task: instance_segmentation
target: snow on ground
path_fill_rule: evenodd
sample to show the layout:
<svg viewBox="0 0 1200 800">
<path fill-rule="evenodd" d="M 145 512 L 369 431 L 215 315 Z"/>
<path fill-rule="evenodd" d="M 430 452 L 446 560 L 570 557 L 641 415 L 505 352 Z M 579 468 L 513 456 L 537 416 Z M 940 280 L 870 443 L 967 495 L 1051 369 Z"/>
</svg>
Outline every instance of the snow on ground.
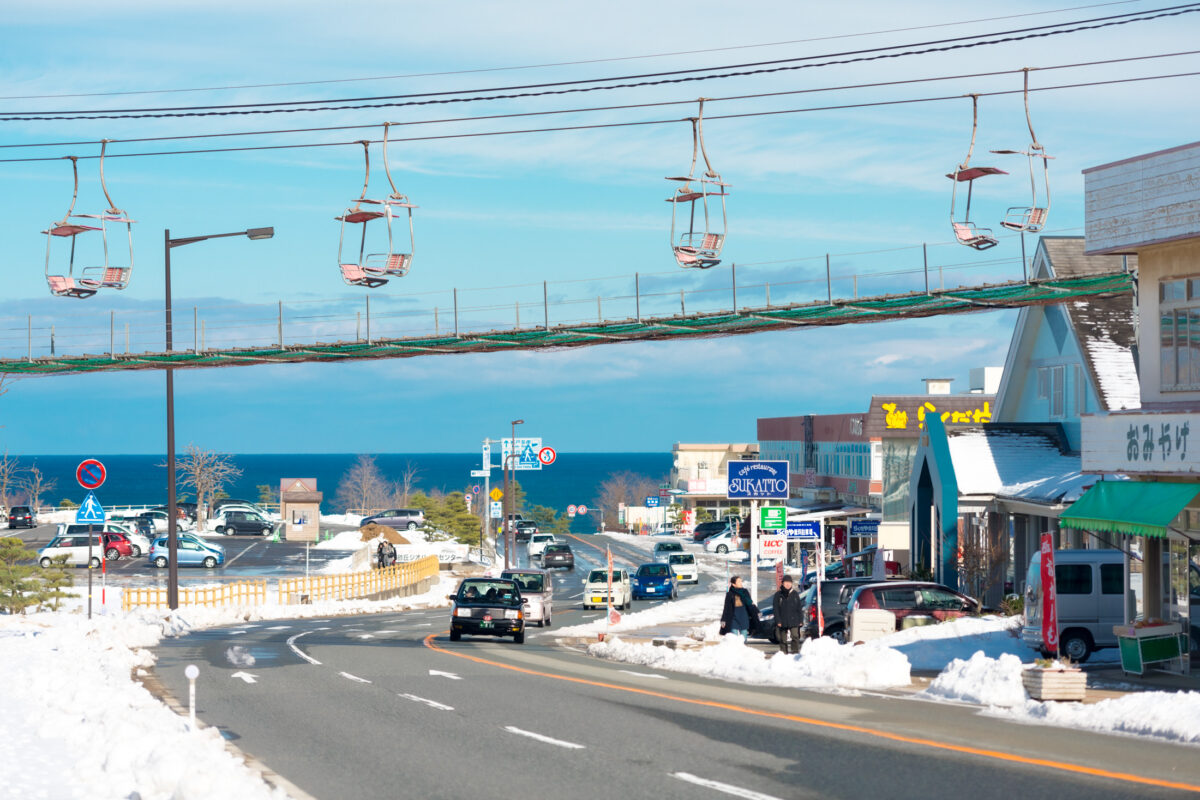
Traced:
<svg viewBox="0 0 1200 800">
<path fill-rule="evenodd" d="M 901 653 L 885 648 L 856 647 L 840 644 L 829 637 L 805 641 L 799 655 L 768 654 L 747 645 L 737 635 L 726 635 L 717 645 L 688 649 L 674 649 L 650 644 L 624 642 L 619 637 L 589 645 L 588 654 L 612 660 L 751 684 L 811 689 L 880 689 L 910 685 L 910 669 L 908 661 Z"/>
<path fill-rule="evenodd" d="M 323 524 L 333 524 L 348 525 L 357 527 L 361 525 L 362 519 L 365 518 L 361 515 L 344 513 L 346 514 L 322 514 L 319 521 Z"/>
<path fill-rule="evenodd" d="M 968 659 L 979 650 L 993 659 L 1009 653 L 1023 661 L 1032 661 L 1036 656 L 1033 650 L 1022 643 L 1018 636 L 1022 620 L 1019 616 L 1008 617 L 987 616 L 983 617 L 967 617 L 934 625 L 913 627 L 873 640 L 870 645 L 890 647 L 904 653 L 908 658 L 914 670 L 942 670 L 955 659 Z"/>
<path fill-rule="evenodd" d="M 313 545 L 313 549 L 355 550 L 361 548 L 364 544 L 360 530 L 347 530 L 339 533 L 331 538 L 319 542 Z"/>
<path fill-rule="evenodd" d="M 555 636 L 586 637 L 602 632 L 619 633 L 666 624 L 708 622 L 721 616 L 724 600 L 724 592 L 712 592 L 665 603 L 641 611 L 622 614 L 621 622 L 607 626 L 604 618 L 588 623 L 558 629 Z"/>
<path fill-rule="evenodd" d="M 994 659 L 979 651 L 968 659 L 955 659 L 921 695 L 929 699 L 963 701 L 988 706 L 987 714 L 1027 723 L 1037 723 L 1102 732 L 1138 735 L 1185 743 L 1200 743 L 1200 692 L 1135 692 L 1119 698 L 1103 700 L 1093 704 L 1042 702 L 1030 699 L 1024 689 L 1021 678 L 1022 671 L 1028 668 L 1014 655 L 1006 654 Z"/>
<path fill-rule="evenodd" d="M 270 619 L 302 618 L 444 606 L 457 578 L 446 576 L 425 594 L 384 601 L 353 600 L 298 606 L 267 605 L 241 608 L 188 608 L 173 612 L 145 610 L 119 612 L 119 597 L 88 620 L 75 599 L 69 610 L 0 617 L 0 724 L 0 759 L 9 766 L 0 793 L 1 798 L 130 798 L 135 792 L 144 800 L 210 800 L 217 797 L 286 800 L 286 793 L 273 789 L 228 750 L 218 730 L 209 727 L 190 731 L 187 723 L 131 678 L 132 672 L 154 664 L 149 649 L 166 636 L 180 635 L 201 628 Z"/>
</svg>

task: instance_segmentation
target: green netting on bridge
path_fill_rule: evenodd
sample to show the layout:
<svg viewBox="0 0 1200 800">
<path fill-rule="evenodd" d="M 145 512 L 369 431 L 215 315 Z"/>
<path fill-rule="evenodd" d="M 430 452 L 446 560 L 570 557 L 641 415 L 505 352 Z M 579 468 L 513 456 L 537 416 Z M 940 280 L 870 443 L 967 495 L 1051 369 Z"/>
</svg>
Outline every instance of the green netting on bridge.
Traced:
<svg viewBox="0 0 1200 800">
<path fill-rule="evenodd" d="M 773 330 L 882 321 L 1063 302 L 1071 299 L 1112 296 L 1131 293 L 1131 276 L 1124 272 L 1031 282 L 1018 282 L 941 291 L 782 306 L 771 306 L 680 316 L 620 320 L 537 329 L 496 330 L 462 335 L 345 341 L 252 348 L 131 354 L 71 355 L 0 360 L 0 373 L 40 375 L 146 369 L 223 367 L 275 363 L 312 362 L 411 357 L 429 355 L 575 347 L 625 341 L 647 341 L 744 334 Z"/>
</svg>

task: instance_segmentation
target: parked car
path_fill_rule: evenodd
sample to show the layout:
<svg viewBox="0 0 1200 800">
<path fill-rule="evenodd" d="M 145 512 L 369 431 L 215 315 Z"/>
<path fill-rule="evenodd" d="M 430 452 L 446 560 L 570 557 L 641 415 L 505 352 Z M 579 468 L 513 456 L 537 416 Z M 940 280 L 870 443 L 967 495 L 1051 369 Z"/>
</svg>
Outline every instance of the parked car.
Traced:
<svg viewBox="0 0 1200 800">
<path fill-rule="evenodd" d="M 194 523 L 197 518 L 197 507 L 196 503 L 185 501 L 180 501 L 176 503 L 177 512 L 181 519 L 186 519 Z M 168 511 L 168 506 L 164 505 L 159 505 L 148 510 L 161 512 L 165 515 Z"/>
<path fill-rule="evenodd" d="M 698 543 L 704 541 L 714 535 L 730 529 L 730 525 L 723 521 L 710 521 L 697 524 L 693 533 L 693 541 Z"/>
<path fill-rule="evenodd" d="M 466 578 L 461 583 L 457 592 L 448 596 L 453 602 L 450 631 L 449 636 L 452 641 L 459 641 L 464 633 L 472 635 L 511 636 L 518 645 L 525 642 L 525 612 L 526 604 L 516 581 L 490 578 Z"/>
<path fill-rule="evenodd" d="M 230 507 L 240 507 L 258 512 L 261 516 L 268 516 L 268 512 L 262 506 L 257 503 L 233 498 L 223 498 L 214 501 L 210 504 L 211 516 L 216 516 L 220 515 L 223 508 Z"/>
<path fill-rule="evenodd" d="M 820 584 L 822 593 L 820 614 L 824 621 L 824 635 L 844 643 L 847 625 L 846 610 L 855 590 L 859 587 L 877 582 L 872 577 L 824 580 Z M 816 603 L 816 587 L 814 582 L 803 591 L 803 616 L 805 623 L 801 631 L 801 638 L 816 638 L 818 634 L 818 611 Z M 772 618 L 771 623 L 773 629 L 774 622 Z M 770 611 L 773 617 L 773 607 Z"/>
<path fill-rule="evenodd" d="M 29 506 L 13 506 L 8 513 L 8 526 L 10 529 L 19 527 L 32 528 L 37 527 L 37 516 L 35 511 Z"/>
<path fill-rule="evenodd" d="M 536 523 L 531 520 L 521 519 L 515 523 L 515 534 L 517 542 L 528 542 L 534 534 L 540 533 Z"/>
<path fill-rule="evenodd" d="M 101 536 L 103 543 L 103 549 L 106 560 L 115 561 L 122 557 L 134 557 L 134 548 L 124 532 L 103 532 Z"/>
<path fill-rule="evenodd" d="M 608 600 L 608 575 L 606 569 L 595 569 L 590 572 L 584 585 L 583 600 L 583 608 L 588 609 L 605 605 Z M 614 568 L 612 572 L 613 588 L 612 599 L 614 608 L 627 609 L 632 606 L 632 585 L 628 571 L 622 568 Z"/>
<path fill-rule="evenodd" d="M 216 532 L 227 535 L 242 534 L 259 534 L 265 537 L 271 535 L 275 528 L 275 523 L 269 519 L 255 512 L 234 509 L 227 506 L 223 514 L 214 521 Z"/>
<path fill-rule="evenodd" d="M 119 533 L 124 535 L 132 551 L 131 556 L 138 557 L 148 552 L 150 545 L 149 539 L 133 529 L 133 525 L 113 520 L 103 523 L 102 532 L 107 533 Z M 57 527 L 57 536 L 68 536 L 85 535 L 92 532 L 93 528 L 101 528 L 97 525 L 60 523 Z"/>
<path fill-rule="evenodd" d="M 852 626 L 851 616 L 859 609 L 881 609 L 891 612 L 896 618 L 896 630 L 924 624 L 932 624 L 971 615 L 979 612 L 980 606 L 977 600 L 939 584 L 928 582 L 891 581 L 870 583 L 857 587 L 850 599 L 847 612 L 847 630 Z"/>
<path fill-rule="evenodd" d="M 225 552 L 225 547 L 218 543 L 210 541 L 199 536 L 193 532 L 177 532 L 176 538 L 178 542 L 191 541 L 204 547 L 220 551 L 223 555 Z M 166 536 L 156 536 L 155 539 L 163 542 L 162 547 L 166 548 Z"/>
<path fill-rule="evenodd" d="M 1059 636 L 1059 651 L 1075 662 L 1084 663 L 1094 650 L 1118 646 L 1112 628 L 1125 622 L 1125 596 L 1124 553 L 1114 549 L 1064 550 L 1054 552 Z M 1042 645 L 1041 633 L 1042 617 L 1041 556 L 1039 550 L 1032 558 L 1027 573 L 1024 609 L 1025 624 L 1021 632 L 1021 640 L 1040 652 Z"/>
<path fill-rule="evenodd" d="M 652 551 L 652 558 L 656 561 L 666 561 L 670 555 L 683 552 L 682 544 L 677 541 L 663 541 L 655 544 Z"/>
<path fill-rule="evenodd" d="M 561 567 L 573 571 L 575 566 L 574 554 L 569 545 L 563 544 L 555 543 L 546 545 L 541 555 L 542 566 L 546 569 L 553 567 Z"/>
<path fill-rule="evenodd" d="M 679 535 L 679 531 L 677 527 L 674 523 L 661 523 L 655 532 L 655 535 L 666 536 L 675 536 Z"/>
<path fill-rule="evenodd" d="M 361 525 L 373 523 L 398 529 L 414 530 L 425 525 L 426 520 L 424 513 L 421 509 L 408 508 L 402 509 L 398 508 L 384 511 L 364 518 Z"/>
<path fill-rule="evenodd" d="M 543 569 L 530 569 L 516 569 L 504 570 L 501 574 L 501 578 L 515 581 L 520 589 L 522 595 L 528 602 L 525 606 L 525 622 L 537 622 L 540 627 L 550 627 L 552 621 L 553 599 L 553 583 Z"/>
<path fill-rule="evenodd" d="M 155 537 L 155 527 L 153 522 L 149 519 L 138 516 L 120 515 L 109 515 L 108 520 L 125 526 L 132 529 L 136 533 L 149 540 Z M 148 550 L 148 542 L 144 550 Z"/>
<path fill-rule="evenodd" d="M 737 541 L 736 534 L 732 528 L 725 528 L 724 530 L 708 537 L 704 542 L 704 547 L 706 552 L 722 554 L 728 553 L 730 550 L 737 549 Z"/>
<path fill-rule="evenodd" d="M 556 543 L 556 538 L 553 534 L 543 533 L 538 533 L 531 536 L 527 546 L 527 556 L 531 562 L 535 559 L 539 557 L 546 546 Z"/>
<path fill-rule="evenodd" d="M 139 517 L 149 520 L 154 527 L 156 533 L 165 533 L 168 528 L 168 515 L 166 511 L 158 510 L 151 510 L 140 513 Z M 187 530 L 193 527 L 189 519 L 178 519 L 176 525 L 176 530 Z"/>
<path fill-rule="evenodd" d="M 668 563 L 676 581 L 680 583 L 689 583 L 698 584 L 699 580 L 698 564 L 694 555 L 690 553 L 670 553 L 668 557 Z"/>
<path fill-rule="evenodd" d="M 225 563 L 225 550 L 192 536 L 179 536 L 177 540 L 177 557 L 179 566 L 201 566 L 210 570 Z M 167 568 L 169 564 L 169 550 L 167 537 L 158 537 L 152 545 L 148 557 L 149 563 L 158 568 Z"/>
<path fill-rule="evenodd" d="M 38 550 L 38 563 L 43 568 L 50 567 L 53 559 L 65 555 L 67 559 L 66 563 L 70 565 L 84 565 L 89 563 L 89 538 L 91 539 L 90 558 L 90 565 L 99 569 L 103 555 L 98 535 L 90 535 L 86 533 L 81 535 L 66 535 L 56 536 L 45 546 Z"/>
<path fill-rule="evenodd" d="M 677 593 L 675 582 L 669 565 L 659 562 L 640 565 L 632 578 L 631 590 L 633 600 L 663 597 L 671 600 L 676 599 Z"/>
</svg>

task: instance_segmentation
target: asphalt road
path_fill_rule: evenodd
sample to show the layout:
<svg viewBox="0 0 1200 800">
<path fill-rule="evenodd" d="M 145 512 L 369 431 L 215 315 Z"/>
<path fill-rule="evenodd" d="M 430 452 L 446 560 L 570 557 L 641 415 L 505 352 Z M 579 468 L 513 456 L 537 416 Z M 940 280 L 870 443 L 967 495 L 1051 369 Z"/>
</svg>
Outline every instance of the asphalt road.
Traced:
<svg viewBox="0 0 1200 800">
<path fill-rule="evenodd" d="M 158 649 L 157 676 L 176 698 L 187 698 L 184 666 L 198 664 L 198 716 L 295 784 L 318 798 L 642 797 L 695 798 L 735 796 L 765 798 L 847 797 L 1098 798 L 1174 796 L 1185 783 L 1200 791 L 1200 767 L 1194 749 L 1126 738 L 1003 722 L 965 706 L 927 703 L 878 694 L 836 695 L 738 685 L 596 660 L 556 642 L 554 630 L 531 629 L 525 645 L 473 637 L 451 644 L 445 636 L 448 609 L 393 614 L 259 624 L 204 631 L 164 642 Z M 584 571 L 582 562 L 575 572 L 556 575 L 555 627 L 596 619 L 573 599 Z M 575 549 L 589 565 L 604 560 L 597 541 L 587 537 Z M 631 564 L 646 560 L 638 550 L 617 542 L 613 558 Z"/>
</svg>

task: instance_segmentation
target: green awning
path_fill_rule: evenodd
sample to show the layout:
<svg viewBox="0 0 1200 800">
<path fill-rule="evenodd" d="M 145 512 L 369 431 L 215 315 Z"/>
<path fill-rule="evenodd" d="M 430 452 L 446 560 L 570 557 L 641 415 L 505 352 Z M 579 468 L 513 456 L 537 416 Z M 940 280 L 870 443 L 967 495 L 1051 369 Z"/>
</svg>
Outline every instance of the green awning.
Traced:
<svg viewBox="0 0 1200 800">
<path fill-rule="evenodd" d="M 1101 481 L 1091 487 L 1083 496 L 1060 515 L 1060 526 L 1078 529 L 1142 536 L 1166 538 L 1167 528 L 1200 491 L 1200 483 L 1188 483 L 1125 481 Z"/>
</svg>

